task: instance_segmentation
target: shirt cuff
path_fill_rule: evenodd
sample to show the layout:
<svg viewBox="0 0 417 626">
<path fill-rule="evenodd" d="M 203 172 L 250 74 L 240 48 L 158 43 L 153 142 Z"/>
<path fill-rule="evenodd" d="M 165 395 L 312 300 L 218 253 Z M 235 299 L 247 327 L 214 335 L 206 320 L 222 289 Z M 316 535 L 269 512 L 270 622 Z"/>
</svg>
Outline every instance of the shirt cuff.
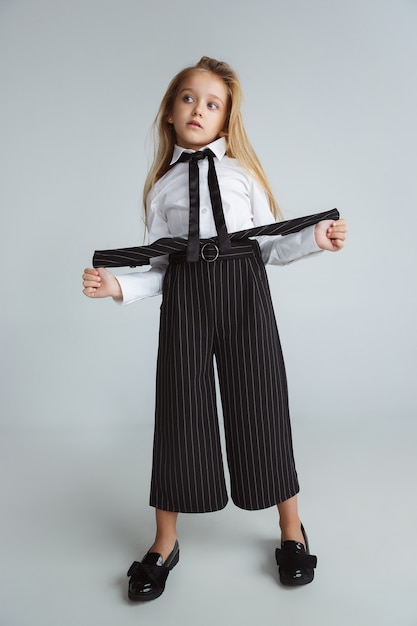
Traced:
<svg viewBox="0 0 417 626">
<path fill-rule="evenodd" d="M 162 294 L 163 283 L 166 270 L 166 266 L 162 266 L 153 267 L 147 271 L 135 272 L 128 273 L 116 276 L 121 288 L 123 296 L 121 300 L 115 300 L 116 304 L 125 305 L 146 298 Z"/>
<path fill-rule="evenodd" d="M 293 234 L 272 236 L 261 236 L 256 238 L 259 244 L 264 264 L 280 265 L 284 265 L 309 255 L 316 254 L 322 251 L 317 244 L 315 239 L 314 232 L 315 226 L 313 225 Z"/>
</svg>

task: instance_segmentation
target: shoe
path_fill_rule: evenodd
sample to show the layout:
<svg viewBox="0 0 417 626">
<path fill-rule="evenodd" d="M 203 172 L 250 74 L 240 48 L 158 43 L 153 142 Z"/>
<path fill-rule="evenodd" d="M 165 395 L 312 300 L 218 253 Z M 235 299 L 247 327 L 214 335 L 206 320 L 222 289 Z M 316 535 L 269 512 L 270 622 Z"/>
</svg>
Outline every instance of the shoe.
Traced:
<svg viewBox="0 0 417 626">
<path fill-rule="evenodd" d="M 129 599 L 137 601 L 146 601 L 155 599 L 162 595 L 169 572 L 175 567 L 179 560 L 179 544 L 176 540 L 173 550 L 163 563 L 161 554 L 154 552 L 147 552 L 141 562 L 134 561 L 126 574 L 130 577 L 128 595 Z"/>
<path fill-rule="evenodd" d="M 280 581 L 282 585 L 289 586 L 299 586 L 309 584 L 314 578 L 314 570 L 317 564 L 317 556 L 310 555 L 307 536 L 302 525 L 301 528 L 305 543 L 305 546 L 300 542 L 289 540 L 281 542 L 281 549 L 276 548 L 276 561 L 279 568 Z"/>
</svg>

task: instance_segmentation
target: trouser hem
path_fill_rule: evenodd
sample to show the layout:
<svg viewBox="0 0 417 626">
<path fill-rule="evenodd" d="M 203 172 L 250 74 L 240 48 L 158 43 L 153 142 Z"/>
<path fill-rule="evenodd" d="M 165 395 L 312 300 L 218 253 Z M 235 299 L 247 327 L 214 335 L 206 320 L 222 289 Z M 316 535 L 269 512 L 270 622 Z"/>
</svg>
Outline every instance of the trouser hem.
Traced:
<svg viewBox="0 0 417 626">
<path fill-rule="evenodd" d="M 225 504 L 217 505 L 214 507 L 207 507 L 196 509 L 190 509 L 187 507 L 174 507 L 165 505 L 161 506 L 150 501 L 150 506 L 157 509 L 166 511 L 170 512 L 183 513 L 181 514 L 187 513 L 192 514 L 216 512 L 222 510 L 226 507 L 228 503 L 228 499 L 223 503 Z"/>
</svg>

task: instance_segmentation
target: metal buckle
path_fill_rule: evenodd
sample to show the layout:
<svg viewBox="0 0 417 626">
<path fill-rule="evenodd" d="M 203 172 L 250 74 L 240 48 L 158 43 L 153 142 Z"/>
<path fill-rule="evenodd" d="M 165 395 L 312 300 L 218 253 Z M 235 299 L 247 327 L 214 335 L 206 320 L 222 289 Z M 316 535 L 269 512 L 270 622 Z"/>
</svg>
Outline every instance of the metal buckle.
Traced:
<svg viewBox="0 0 417 626">
<path fill-rule="evenodd" d="M 217 245 L 212 242 L 207 242 L 202 246 L 201 251 L 201 256 L 203 260 L 210 263 L 216 261 L 219 256 L 219 249 Z M 215 256 L 211 258 L 207 258 L 205 255 L 208 253 L 204 251 L 206 250 L 207 246 L 212 246 L 213 248 L 212 252 L 214 252 Z"/>
</svg>

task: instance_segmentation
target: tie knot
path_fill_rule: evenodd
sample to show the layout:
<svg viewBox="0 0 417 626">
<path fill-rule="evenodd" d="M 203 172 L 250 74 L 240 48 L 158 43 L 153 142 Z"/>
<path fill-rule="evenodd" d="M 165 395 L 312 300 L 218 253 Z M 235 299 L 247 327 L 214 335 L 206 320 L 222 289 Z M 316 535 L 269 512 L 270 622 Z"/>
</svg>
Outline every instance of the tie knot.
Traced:
<svg viewBox="0 0 417 626">
<path fill-rule="evenodd" d="M 177 162 L 187 162 L 191 161 L 196 162 L 203 159 L 213 157 L 213 152 L 208 148 L 191 153 L 187 152 L 182 152 Z"/>
</svg>

